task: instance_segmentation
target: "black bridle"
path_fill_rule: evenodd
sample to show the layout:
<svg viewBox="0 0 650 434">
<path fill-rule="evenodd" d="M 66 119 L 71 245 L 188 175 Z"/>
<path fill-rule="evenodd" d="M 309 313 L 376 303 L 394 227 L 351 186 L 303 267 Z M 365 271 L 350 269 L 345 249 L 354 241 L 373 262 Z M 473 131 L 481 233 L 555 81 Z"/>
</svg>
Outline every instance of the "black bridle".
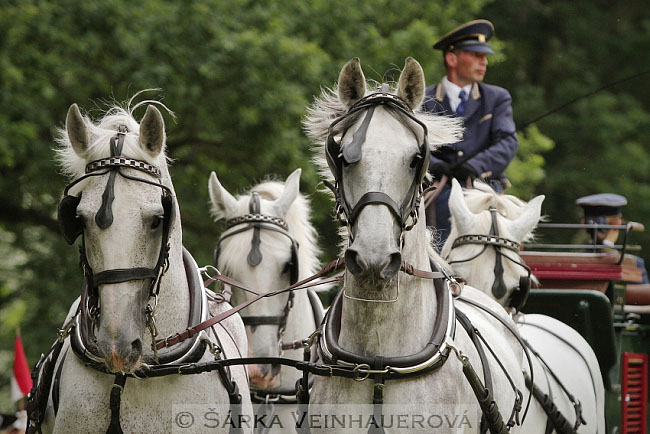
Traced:
<svg viewBox="0 0 650 434">
<path fill-rule="evenodd" d="M 129 281 L 151 279 L 149 294 L 150 298 L 157 299 L 160 289 L 161 278 L 167 268 L 169 249 L 169 237 L 174 211 L 174 197 L 170 188 L 161 183 L 126 174 L 120 169 L 125 168 L 135 169 L 151 175 L 160 180 L 161 176 L 160 169 L 145 162 L 121 156 L 125 135 L 129 132 L 125 125 L 120 125 L 117 134 L 110 139 L 111 157 L 93 161 L 87 164 L 85 170 L 86 174 L 76 179 L 65 187 L 63 196 L 58 207 L 58 222 L 64 238 L 69 245 L 73 244 L 79 235 L 83 236 L 80 248 L 80 258 L 86 286 L 88 290 L 88 314 L 98 316 L 98 289 L 100 285 L 120 283 Z M 76 212 L 81 199 L 81 193 L 77 196 L 68 194 L 69 190 L 78 183 L 90 177 L 109 175 L 105 190 L 102 196 L 102 204 L 95 217 L 96 224 L 102 230 L 111 226 L 113 222 L 112 203 L 114 199 L 114 184 L 117 174 L 127 179 L 159 187 L 163 190 L 161 201 L 164 213 L 161 221 L 162 233 L 160 250 L 156 264 L 152 268 L 140 267 L 104 270 L 95 274 L 88 261 L 85 248 L 84 223 Z M 153 314 L 154 306 L 149 308 L 148 316 Z"/>
<path fill-rule="evenodd" d="M 430 151 L 427 138 L 427 126 L 416 117 L 410 107 L 398 96 L 388 93 L 388 85 L 383 84 L 380 92 L 370 94 L 358 101 L 349 108 L 346 113 L 334 120 L 329 126 L 326 147 L 326 157 L 328 165 L 334 177 L 334 184 L 324 180 L 325 185 L 333 191 L 336 199 L 336 214 L 341 223 L 351 229 L 362 209 L 366 206 L 372 204 L 381 204 L 386 206 L 399 222 L 402 231 L 409 231 L 418 221 L 418 210 L 424 189 L 423 183 L 427 172 L 430 156 Z M 361 147 L 365 140 L 367 130 L 375 109 L 379 105 L 395 110 L 420 126 L 423 130 L 423 138 L 419 148 L 419 152 L 411 163 L 411 167 L 416 169 L 417 173 L 404 199 L 399 204 L 385 193 L 377 191 L 366 192 L 354 205 L 350 204 L 345 194 L 343 178 L 343 167 L 360 161 L 362 153 Z M 350 121 L 355 119 L 365 111 L 366 114 L 359 129 L 354 133 L 352 142 L 344 147 L 334 138 L 336 126 L 345 120 Z M 350 238 L 354 238 L 353 230 L 349 230 Z M 341 137 L 345 134 L 347 128 L 341 133 Z"/>
<path fill-rule="evenodd" d="M 291 243 L 291 260 L 287 265 L 290 275 L 290 284 L 292 285 L 298 281 L 299 273 L 299 263 L 298 254 L 299 244 L 289 232 L 287 223 L 283 219 L 260 213 L 260 204 L 259 193 L 253 191 L 249 203 L 249 214 L 230 219 L 226 222 L 227 230 L 242 224 L 246 226 L 233 230 L 222 235 L 218 241 L 214 253 L 214 264 L 218 269 L 221 244 L 224 240 L 232 236 L 253 229 L 253 235 L 251 242 L 251 248 L 247 257 L 248 264 L 254 267 L 260 264 L 263 258 L 260 248 L 261 241 L 260 234 L 261 229 L 277 232 L 287 237 Z M 249 326 L 268 325 L 278 325 L 278 339 L 280 340 L 286 326 L 288 316 L 294 301 L 294 292 L 290 292 L 285 306 L 281 315 L 273 316 L 249 316 L 241 315 L 244 324 Z"/>
<path fill-rule="evenodd" d="M 508 290 L 504 281 L 504 270 L 502 262 L 502 257 L 524 268 L 527 272 L 527 276 L 520 276 L 519 285 L 513 288 L 511 297 L 508 304 L 518 310 L 525 304 L 530 288 L 530 283 L 531 269 L 527 265 L 520 261 L 518 261 L 502 252 L 501 248 L 515 252 L 518 256 L 521 243 L 499 236 L 497 220 L 497 209 L 493 206 L 489 206 L 492 221 L 490 231 L 488 235 L 482 235 L 470 234 L 457 237 L 454 241 L 451 248 L 452 250 L 457 247 L 470 244 L 482 245 L 484 247 L 476 254 L 468 258 L 460 260 L 448 261 L 450 265 L 457 263 L 462 263 L 472 261 L 481 255 L 487 250 L 488 246 L 492 246 L 496 253 L 494 270 L 495 280 L 491 289 L 492 293 L 496 299 L 500 299 L 504 297 Z"/>
</svg>

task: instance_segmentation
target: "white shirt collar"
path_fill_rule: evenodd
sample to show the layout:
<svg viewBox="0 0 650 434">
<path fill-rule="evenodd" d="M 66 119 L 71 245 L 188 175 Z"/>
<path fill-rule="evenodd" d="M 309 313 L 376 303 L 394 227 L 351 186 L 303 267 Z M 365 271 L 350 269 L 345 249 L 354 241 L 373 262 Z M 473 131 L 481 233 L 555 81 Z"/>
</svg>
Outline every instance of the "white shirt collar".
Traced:
<svg viewBox="0 0 650 434">
<path fill-rule="evenodd" d="M 459 94 L 461 90 L 465 90 L 468 99 L 472 88 L 472 84 L 469 84 L 461 88 L 461 87 L 455 84 L 448 80 L 446 75 L 441 82 L 444 88 L 445 94 L 449 99 L 451 111 L 455 112 L 457 107 L 460 102 Z"/>
</svg>

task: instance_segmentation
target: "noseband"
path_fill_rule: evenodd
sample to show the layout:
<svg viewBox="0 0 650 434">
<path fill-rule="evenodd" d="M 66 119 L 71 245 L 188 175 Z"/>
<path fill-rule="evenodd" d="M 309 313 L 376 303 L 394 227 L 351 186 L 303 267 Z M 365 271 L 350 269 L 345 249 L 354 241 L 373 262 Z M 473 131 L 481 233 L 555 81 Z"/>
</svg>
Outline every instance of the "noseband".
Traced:
<svg viewBox="0 0 650 434">
<path fill-rule="evenodd" d="M 139 170 L 160 179 L 161 173 L 160 169 L 145 162 L 121 156 L 125 136 L 129 130 L 121 124 L 116 135 L 110 139 L 111 157 L 93 161 L 86 165 L 85 174 L 66 186 L 58 208 L 58 222 L 64 237 L 68 244 L 73 244 L 77 237 L 82 236 L 80 251 L 81 263 L 84 274 L 85 284 L 88 289 L 89 311 L 93 315 L 97 315 L 98 289 L 100 285 L 119 283 L 138 280 L 151 279 L 149 295 L 155 299 L 159 293 L 161 278 L 167 267 L 170 229 L 173 220 L 174 202 L 172 190 L 161 183 L 129 175 L 122 171 L 123 167 Z M 103 230 L 111 226 L 113 222 L 112 203 L 114 199 L 114 184 L 117 174 L 127 179 L 159 187 L 163 190 L 161 201 L 164 212 L 161 223 L 162 229 L 161 245 L 157 262 L 153 268 L 137 267 L 125 269 L 108 269 L 95 274 L 89 263 L 86 254 L 83 220 L 77 215 L 77 208 L 82 196 L 68 195 L 69 190 L 78 183 L 90 177 L 105 175 L 109 176 L 102 198 L 102 204 L 95 216 L 95 221 L 98 227 Z"/>
<path fill-rule="evenodd" d="M 326 147 L 326 157 L 328 165 L 334 177 L 334 184 L 324 180 L 325 185 L 333 191 L 336 199 L 336 214 L 342 225 L 348 226 L 350 236 L 353 240 L 354 235 L 351 229 L 362 209 L 366 206 L 372 204 L 380 204 L 386 206 L 399 222 L 402 231 L 408 231 L 417 223 L 419 205 L 424 189 L 423 184 L 429 163 L 430 152 L 428 144 L 426 125 L 418 119 L 408 105 L 398 96 L 388 93 L 388 84 L 383 84 L 380 92 L 373 93 L 363 98 L 351 106 L 347 112 L 332 122 L 329 126 Z M 350 204 L 345 194 L 343 178 L 343 168 L 348 165 L 354 164 L 360 161 L 362 154 L 361 146 L 365 142 L 367 130 L 375 109 L 378 105 L 383 105 L 402 114 L 423 128 L 423 139 L 419 148 L 419 152 L 411 163 L 411 167 L 416 169 L 416 175 L 404 199 L 399 204 L 385 193 L 377 191 L 366 192 L 354 205 Z M 361 115 L 363 111 L 367 111 L 359 129 L 355 132 L 351 143 L 342 148 L 341 143 L 335 140 L 335 127 L 343 121 Z M 343 137 L 347 130 L 343 130 Z"/>
<path fill-rule="evenodd" d="M 277 232 L 287 237 L 291 242 L 291 259 L 288 264 L 290 275 L 290 284 L 292 285 L 298 281 L 299 274 L 298 243 L 288 231 L 288 225 L 283 219 L 260 213 L 260 204 L 259 193 L 254 191 L 249 202 L 249 214 L 229 219 L 226 223 L 228 229 L 241 225 L 245 226 L 226 233 L 220 237 L 214 252 L 214 265 L 218 268 L 221 243 L 226 239 L 232 236 L 253 229 L 253 236 L 251 242 L 251 248 L 247 257 L 248 264 L 254 267 L 260 264 L 263 258 L 260 248 L 260 233 L 261 229 Z M 288 315 L 293 305 L 294 293 L 290 292 L 282 316 L 241 316 L 245 325 L 255 326 L 260 325 L 279 325 L 278 338 L 279 340 L 286 326 Z"/>
<path fill-rule="evenodd" d="M 526 269 L 527 275 L 520 277 L 518 286 L 514 288 L 510 300 L 508 304 L 518 310 L 525 304 L 530 288 L 530 280 L 531 272 L 530 267 L 523 263 L 512 258 L 501 251 L 502 248 L 512 251 L 519 255 L 520 244 L 518 242 L 505 238 L 499 236 L 497 221 L 497 210 L 495 206 L 490 206 L 489 210 L 490 212 L 492 221 L 489 235 L 467 235 L 459 236 L 453 243 L 451 249 L 464 245 L 471 244 L 483 245 L 483 248 L 475 255 L 467 259 L 450 261 L 449 264 L 469 262 L 478 257 L 486 251 L 488 246 L 494 247 L 496 254 L 494 270 L 495 280 L 491 289 L 492 293 L 496 299 L 500 299 L 508 292 L 503 278 L 504 270 L 501 257 L 504 257 L 514 263 Z"/>
</svg>

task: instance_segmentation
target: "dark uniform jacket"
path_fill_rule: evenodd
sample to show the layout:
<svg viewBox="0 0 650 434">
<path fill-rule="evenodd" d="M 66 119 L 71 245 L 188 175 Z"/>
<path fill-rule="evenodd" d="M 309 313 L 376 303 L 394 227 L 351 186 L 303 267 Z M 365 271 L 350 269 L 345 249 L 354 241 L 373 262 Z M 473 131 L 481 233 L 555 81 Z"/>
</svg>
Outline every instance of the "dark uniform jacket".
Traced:
<svg viewBox="0 0 650 434">
<path fill-rule="evenodd" d="M 430 167 L 442 160 L 453 166 L 465 163 L 474 169 L 480 178 L 487 180 L 499 179 L 508 165 L 515 156 L 518 145 L 511 104 L 511 97 L 508 91 L 500 87 L 476 82 L 472 87 L 466 105 L 464 116 L 465 131 L 463 141 L 450 145 L 441 147 L 433 153 Z M 438 114 L 449 115 L 455 115 L 450 108 L 448 97 L 444 95 L 444 87 L 440 83 L 427 88 L 424 106 L 425 111 Z"/>
</svg>

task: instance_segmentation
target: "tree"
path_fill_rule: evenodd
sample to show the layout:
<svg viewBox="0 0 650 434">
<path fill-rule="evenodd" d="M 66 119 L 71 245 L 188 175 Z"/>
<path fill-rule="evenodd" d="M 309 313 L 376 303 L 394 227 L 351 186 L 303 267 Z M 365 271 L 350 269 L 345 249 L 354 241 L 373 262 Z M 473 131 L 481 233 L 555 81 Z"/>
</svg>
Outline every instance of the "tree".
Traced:
<svg viewBox="0 0 650 434">
<path fill-rule="evenodd" d="M 623 211 L 626 219 L 644 222 L 650 214 L 650 156 L 646 134 L 650 120 L 650 90 L 641 83 L 647 81 L 650 70 L 648 60 L 638 54 L 647 52 L 650 47 L 650 14 L 643 2 L 572 2 L 535 0 L 527 2 L 525 7 L 513 0 L 490 3 L 484 10 L 486 17 L 493 20 L 499 37 L 507 41 L 504 51 L 508 59 L 491 70 L 496 82 L 507 83 L 515 102 L 515 118 L 520 124 L 571 101 L 578 100 L 536 123 L 538 130 L 555 142 L 555 147 L 544 155 L 546 175 L 534 190 L 546 195 L 543 211 L 554 222 L 578 222 L 582 211 L 574 204 L 577 197 L 602 192 L 618 193 L 627 197 L 629 204 Z M 650 258 L 650 233 L 632 235 L 632 240 L 643 245 L 642 256 Z M 567 234 L 563 233 L 558 241 L 567 242 Z M 622 82 L 612 87 L 607 85 L 618 81 Z"/>
</svg>

